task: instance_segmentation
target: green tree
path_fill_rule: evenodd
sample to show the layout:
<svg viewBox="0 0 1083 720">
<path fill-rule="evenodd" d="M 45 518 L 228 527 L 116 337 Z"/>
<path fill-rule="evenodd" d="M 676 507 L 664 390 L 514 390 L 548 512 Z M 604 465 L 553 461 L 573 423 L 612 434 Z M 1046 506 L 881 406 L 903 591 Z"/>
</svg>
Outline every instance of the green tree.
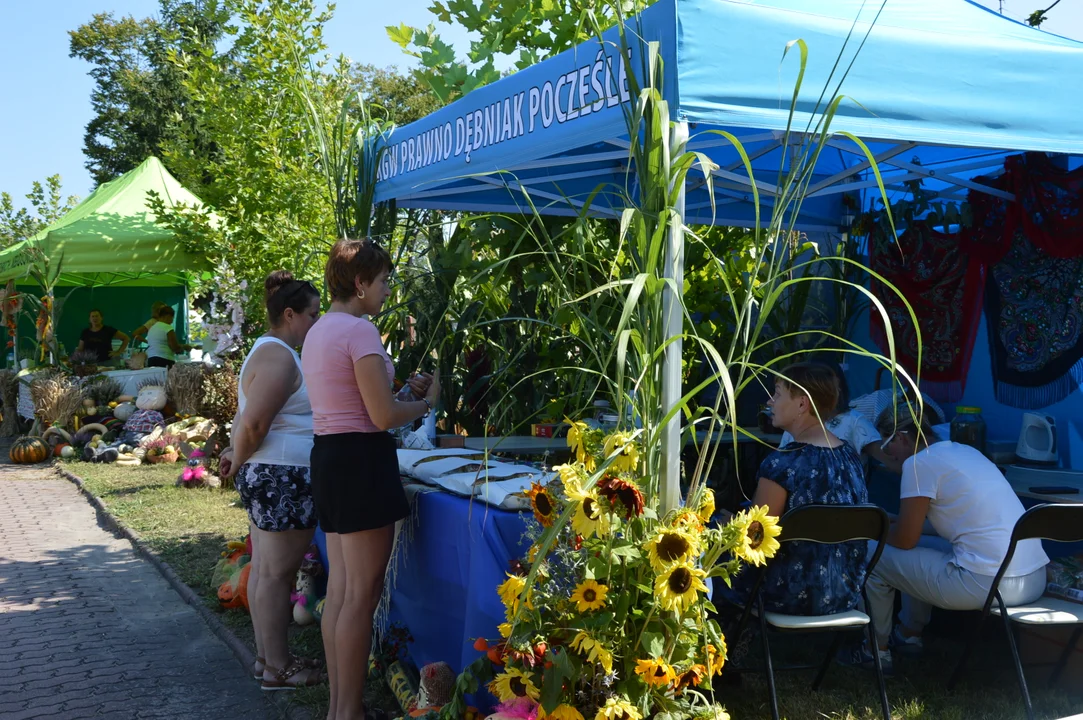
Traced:
<svg viewBox="0 0 1083 720">
<path fill-rule="evenodd" d="M 352 67 L 350 71 L 356 89 L 364 99 L 371 113 L 401 126 L 411 123 L 439 109 L 443 104 L 429 90 L 428 86 L 416 71 L 405 74 L 400 73 L 395 67 L 381 68 L 366 64 L 357 64 Z"/>
<path fill-rule="evenodd" d="M 85 60 L 92 66 L 89 73 L 96 83 L 90 97 L 94 115 L 86 127 L 84 142 L 86 166 L 97 183 L 106 182 L 132 169 L 151 155 L 161 155 L 163 146 L 183 136 L 189 140 L 189 153 L 204 154 L 210 150 L 209 142 L 201 134 L 178 68 L 169 61 L 169 54 L 182 44 L 191 51 L 210 51 L 222 35 L 226 15 L 217 0 L 160 0 L 160 18 L 115 17 L 112 13 L 97 13 L 89 22 L 70 32 L 70 56 Z"/>
<path fill-rule="evenodd" d="M 516 69 L 522 69 L 595 36 L 596 27 L 608 27 L 616 20 L 613 0 L 463 0 L 435 0 L 429 9 L 438 21 L 458 25 L 477 35 L 466 58 L 457 57 L 453 48 L 438 35 L 433 24 L 423 29 L 402 24 L 387 27 L 388 36 L 409 55 L 421 61 L 420 75 L 442 102 L 449 102 L 479 86 L 493 82 L 501 76 L 494 63 L 500 55 L 513 56 Z M 620 0 L 623 13 L 628 14 L 638 6 L 633 0 Z"/>
<path fill-rule="evenodd" d="M 24 196 L 30 201 L 30 209 L 23 207 L 16 208 L 13 198 L 8 192 L 0 192 L 0 248 L 5 248 L 24 239 L 31 237 L 66 214 L 79 202 L 78 196 L 73 195 L 64 197 L 62 191 L 62 181 L 59 173 L 46 178 L 44 182 L 33 181 L 31 192 Z"/>
</svg>

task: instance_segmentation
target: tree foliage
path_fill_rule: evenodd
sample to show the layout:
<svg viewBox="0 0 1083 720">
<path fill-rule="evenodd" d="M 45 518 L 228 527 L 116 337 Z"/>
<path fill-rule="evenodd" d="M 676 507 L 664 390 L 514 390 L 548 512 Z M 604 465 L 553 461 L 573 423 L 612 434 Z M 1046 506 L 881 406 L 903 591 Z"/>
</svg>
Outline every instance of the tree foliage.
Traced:
<svg viewBox="0 0 1083 720">
<path fill-rule="evenodd" d="M 97 13 L 89 21 L 70 33 L 70 56 L 86 60 L 91 66 L 90 75 L 96 82 L 90 98 L 94 115 L 86 127 L 84 142 L 85 165 L 97 183 L 106 182 L 134 168 L 151 155 L 160 156 L 166 144 L 175 144 L 181 136 L 189 141 L 186 151 L 191 154 L 206 154 L 211 144 L 198 130 L 198 116 L 194 113 L 179 70 L 169 59 L 170 52 L 180 44 L 203 51 L 212 50 L 221 37 L 227 16 L 216 0 L 160 0 L 160 18 L 115 17 L 113 13 Z"/>
<path fill-rule="evenodd" d="M 501 55 L 514 57 L 516 69 L 522 69 L 595 36 L 596 27 L 609 27 L 615 20 L 615 3 L 611 0 L 536 0 L 529 2 L 518 0 L 435 0 L 429 9 L 438 21 L 458 25 L 477 35 L 466 58 L 457 57 L 454 48 L 440 37 L 432 23 L 423 29 L 402 24 L 386 28 L 389 37 L 409 55 L 418 58 L 421 64 L 420 75 L 442 102 L 449 102 L 475 88 L 500 79 L 495 60 Z M 651 2 L 619 1 L 625 14 Z"/>
<path fill-rule="evenodd" d="M 16 207 L 12 196 L 7 192 L 0 193 L 0 248 L 5 248 L 17 242 L 33 236 L 62 217 L 79 202 L 78 196 L 72 195 L 64 197 L 62 190 L 62 180 L 58 173 L 46 178 L 44 182 L 34 181 L 30 192 L 24 196 L 30 201 L 30 208 Z"/>
</svg>

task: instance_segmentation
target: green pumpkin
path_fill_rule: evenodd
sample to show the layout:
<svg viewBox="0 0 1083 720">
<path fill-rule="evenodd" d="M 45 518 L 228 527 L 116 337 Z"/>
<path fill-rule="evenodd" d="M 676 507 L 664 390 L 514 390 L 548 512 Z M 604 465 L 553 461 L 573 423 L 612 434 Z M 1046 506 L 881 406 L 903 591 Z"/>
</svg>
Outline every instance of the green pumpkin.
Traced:
<svg viewBox="0 0 1083 720">
<path fill-rule="evenodd" d="M 50 454 L 48 446 L 41 438 L 25 436 L 18 439 L 13 443 L 9 452 L 9 457 L 12 462 L 19 464 L 30 464 L 43 462 Z"/>
</svg>

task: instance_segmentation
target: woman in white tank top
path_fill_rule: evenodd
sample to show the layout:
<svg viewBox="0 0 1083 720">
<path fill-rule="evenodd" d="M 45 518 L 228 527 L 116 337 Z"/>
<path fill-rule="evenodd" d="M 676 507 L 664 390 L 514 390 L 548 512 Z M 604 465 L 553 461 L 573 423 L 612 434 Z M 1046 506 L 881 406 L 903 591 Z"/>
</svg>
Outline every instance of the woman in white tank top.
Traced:
<svg viewBox="0 0 1083 720">
<path fill-rule="evenodd" d="M 320 294 L 310 282 L 296 280 L 287 271 L 275 271 L 265 280 L 266 308 L 271 330 L 257 340 L 241 368 L 238 391 L 238 414 L 233 424 L 232 446 L 222 452 L 222 475 L 233 478 L 249 515 L 253 551 L 248 586 L 248 596 L 257 649 L 257 662 L 252 674 L 262 681 L 263 690 L 290 690 L 322 682 L 315 663 L 290 656 L 286 631 L 292 615 L 290 596 L 293 581 L 312 540 L 317 521 L 312 496 L 309 465 L 313 438 L 312 411 L 296 350 L 320 314 Z"/>
</svg>

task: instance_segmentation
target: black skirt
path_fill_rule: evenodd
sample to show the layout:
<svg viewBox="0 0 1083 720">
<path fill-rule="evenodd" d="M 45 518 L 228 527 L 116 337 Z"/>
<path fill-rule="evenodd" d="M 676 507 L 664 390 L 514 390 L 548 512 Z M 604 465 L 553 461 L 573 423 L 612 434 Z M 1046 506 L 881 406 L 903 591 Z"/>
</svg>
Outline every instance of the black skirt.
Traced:
<svg viewBox="0 0 1083 720">
<path fill-rule="evenodd" d="M 311 484 L 319 525 L 325 533 L 345 534 L 386 527 L 407 516 L 409 512 L 408 502 L 400 478 L 395 439 L 389 432 L 360 433 L 356 432 L 328 435 L 315 435 L 311 457 Z"/>
</svg>

